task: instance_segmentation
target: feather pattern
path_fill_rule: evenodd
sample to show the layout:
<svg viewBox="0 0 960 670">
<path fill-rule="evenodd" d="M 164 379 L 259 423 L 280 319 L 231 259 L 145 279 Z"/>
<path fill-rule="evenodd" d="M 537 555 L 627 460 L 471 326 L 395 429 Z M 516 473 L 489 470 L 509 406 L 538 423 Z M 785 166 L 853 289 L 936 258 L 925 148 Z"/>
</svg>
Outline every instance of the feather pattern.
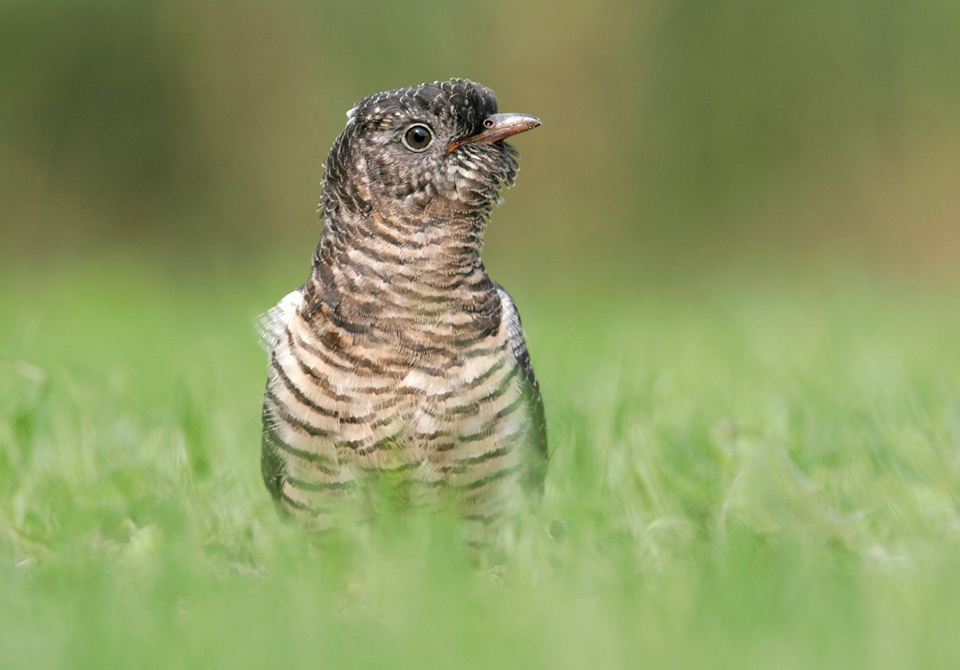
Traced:
<svg viewBox="0 0 960 670">
<path fill-rule="evenodd" d="M 502 187 L 512 184 L 517 171 L 516 152 L 504 142 L 464 143 L 498 107 L 491 91 L 468 80 L 450 80 L 378 94 L 357 102 L 326 160 L 320 210 L 325 224 L 308 280 L 257 321 L 261 343 L 270 355 L 263 409 L 262 472 L 266 486 L 284 510 L 322 529 L 345 500 L 363 501 L 369 483 L 395 482 L 396 496 L 411 504 L 433 506 L 452 499 L 461 508 L 477 542 L 485 538 L 518 508 L 524 488 L 542 492 L 547 456 L 543 404 L 516 308 L 508 293 L 490 279 L 479 257 L 485 223 Z M 413 124 L 428 126 L 434 143 L 421 153 L 413 153 L 402 143 L 402 133 Z"/>
</svg>

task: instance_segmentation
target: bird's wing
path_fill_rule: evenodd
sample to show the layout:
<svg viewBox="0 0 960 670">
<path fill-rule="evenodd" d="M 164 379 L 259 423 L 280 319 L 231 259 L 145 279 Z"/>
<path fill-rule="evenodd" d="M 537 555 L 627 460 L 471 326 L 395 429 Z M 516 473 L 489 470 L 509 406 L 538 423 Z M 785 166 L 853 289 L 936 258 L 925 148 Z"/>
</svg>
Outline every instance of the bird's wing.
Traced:
<svg viewBox="0 0 960 670">
<path fill-rule="evenodd" d="M 258 317 L 256 325 L 260 346 L 269 354 L 274 350 L 278 337 L 282 334 L 290 318 L 301 303 L 303 299 L 302 289 L 297 289 L 284 296 L 277 304 Z"/>
<path fill-rule="evenodd" d="M 302 287 L 285 296 L 274 306 L 257 318 L 256 325 L 260 346 L 267 352 L 268 356 L 272 354 L 292 317 L 303 300 Z M 262 430 L 261 470 L 265 484 L 275 499 L 280 499 L 284 463 L 278 452 L 280 440 L 274 425 L 268 414 L 266 402 L 263 407 Z"/>
<path fill-rule="evenodd" d="M 542 494 L 548 459 L 546 423 L 543 401 L 539 386 L 531 361 L 524 337 L 519 313 L 510 295 L 503 287 L 496 284 L 503 311 L 502 325 L 505 329 L 511 352 L 522 372 L 529 403 L 532 411 L 533 431 L 534 436 L 530 448 L 528 469 L 526 483 L 530 489 Z"/>
</svg>

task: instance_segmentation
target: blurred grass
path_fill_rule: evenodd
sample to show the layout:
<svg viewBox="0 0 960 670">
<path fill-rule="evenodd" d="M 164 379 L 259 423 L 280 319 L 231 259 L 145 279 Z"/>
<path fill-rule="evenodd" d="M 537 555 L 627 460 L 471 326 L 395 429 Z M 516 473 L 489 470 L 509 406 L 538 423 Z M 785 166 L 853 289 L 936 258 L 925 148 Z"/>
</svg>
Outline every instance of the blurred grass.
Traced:
<svg viewBox="0 0 960 670">
<path fill-rule="evenodd" d="M 467 563 L 453 521 L 392 515 L 375 528 L 355 530 L 330 549 L 312 549 L 274 514 L 258 476 L 258 415 L 264 363 L 252 330 L 252 317 L 285 289 L 284 262 L 186 271 L 149 259 L 102 257 L 94 261 L 5 268 L 0 305 L 0 628 L 3 667 L 439 666 L 444 667 L 955 667 L 960 657 L 954 623 L 960 613 L 960 478 L 960 319 L 955 288 L 878 280 L 842 270 L 775 282 L 714 281 L 605 299 L 585 288 L 560 300 L 534 284 L 513 284 L 546 398 L 554 454 L 541 516 L 519 536 L 500 583 Z M 538 525 L 565 519 L 566 539 L 551 541 Z"/>
</svg>

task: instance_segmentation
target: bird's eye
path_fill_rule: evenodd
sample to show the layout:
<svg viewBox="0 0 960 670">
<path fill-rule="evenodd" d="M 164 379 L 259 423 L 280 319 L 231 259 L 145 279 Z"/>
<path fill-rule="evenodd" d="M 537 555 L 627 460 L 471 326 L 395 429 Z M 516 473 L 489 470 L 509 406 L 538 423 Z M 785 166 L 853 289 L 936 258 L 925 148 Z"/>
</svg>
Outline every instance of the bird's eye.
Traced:
<svg viewBox="0 0 960 670">
<path fill-rule="evenodd" d="M 406 147 L 412 151 L 417 152 L 421 152 L 427 149 L 432 143 L 434 137 L 430 128 L 422 124 L 416 124 L 409 127 L 405 132 L 403 136 L 403 142 Z"/>
</svg>

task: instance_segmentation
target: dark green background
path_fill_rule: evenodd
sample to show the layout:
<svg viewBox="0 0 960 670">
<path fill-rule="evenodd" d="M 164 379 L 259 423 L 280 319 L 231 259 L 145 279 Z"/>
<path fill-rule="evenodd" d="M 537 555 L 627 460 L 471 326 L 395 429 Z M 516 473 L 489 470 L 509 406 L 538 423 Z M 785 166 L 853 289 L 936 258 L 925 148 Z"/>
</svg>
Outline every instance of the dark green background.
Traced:
<svg viewBox="0 0 960 670">
<path fill-rule="evenodd" d="M 561 5 L 544 2 L 250 2 L 5 0 L 0 11 L 0 113 L 1 245 L 13 257 L 52 263 L 66 256 L 124 254 L 207 267 L 213 258 L 239 268 L 266 258 L 290 258 L 300 275 L 321 229 L 315 211 L 322 160 L 353 101 L 374 91 L 454 76 L 476 79 L 497 91 L 503 109 L 541 116 L 544 127 L 515 141 L 523 154 L 522 175 L 488 232 L 488 264 L 500 275 L 588 281 L 630 288 L 638 268 L 649 268 L 671 279 L 752 267 L 763 273 L 837 263 L 907 272 L 952 272 L 960 237 L 960 4 L 952 0 L 770 2 L 765 0 L 612 2 Z"/>
</svg>

